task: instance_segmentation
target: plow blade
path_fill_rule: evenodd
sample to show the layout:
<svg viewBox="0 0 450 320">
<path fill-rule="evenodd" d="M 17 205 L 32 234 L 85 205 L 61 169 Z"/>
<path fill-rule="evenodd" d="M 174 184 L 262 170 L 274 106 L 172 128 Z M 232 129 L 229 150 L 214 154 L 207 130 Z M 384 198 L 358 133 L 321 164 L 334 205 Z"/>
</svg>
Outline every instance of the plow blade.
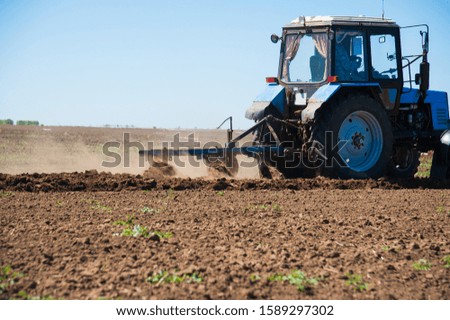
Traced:
<svg viewBox="0 0 450 320">
<path fill-rule="evenodd" d="M 204 149 L 163 149 L 141 150 L 139 151 L 139 155 L 143 156 L 147 155 L 153 157 L 164 158 L 163 159 L 175 156 L 195 156 L 200 158 L 207 157 L 211 157 L 224 158 L 231 154 L 232 156 L 239 155 L 245 155 L 251 157 L 255 157 L 261 154 L 267 154 L 272 153 L 283 154 L 284 150 L 283 146 L 248 146 L 239 148 L 235 147 L 214 148 Z"/>
</svg>

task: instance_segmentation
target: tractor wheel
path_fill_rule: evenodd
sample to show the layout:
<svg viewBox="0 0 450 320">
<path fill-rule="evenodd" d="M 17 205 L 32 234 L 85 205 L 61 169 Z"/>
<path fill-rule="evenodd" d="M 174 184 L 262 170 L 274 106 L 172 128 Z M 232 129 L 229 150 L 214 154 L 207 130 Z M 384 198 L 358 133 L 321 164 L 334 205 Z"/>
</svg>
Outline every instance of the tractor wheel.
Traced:
<svg viewBox="0 0 450 320">
<path fill-rule="evenodd" d="M 321 173 L 326 176 L 349 179 L 348 178 L 360 179 L 371 178 L 375 179 L 384 175 L 392 154 L 393 136 L 389 118 L 383 107 L 371 97 L 361 95 L 347 98 L 335 104 L 325 106 L 313 125 L 312 134 L 313 143 L 322 147 L 322 152 L 327 158 L 321 165 Z"/>
<path fill-rule="evenodd" d="M 450 147 L 444 144 L 440 144 L 434 151 L 431 169 L 430 172 L 430 177 L 432 180 L 445 182 L 446 181 L 450 181 Z"/>
<path fill-rule="evenodd" d="M 388 165 L 388 175 L 393 178 L 412 178 L 418 170 L 420 154 L 417 149 L 411 147 L 405 146 L 395 146 L 393 150 L 393 154 L 391 159 Z"/>
</svg>

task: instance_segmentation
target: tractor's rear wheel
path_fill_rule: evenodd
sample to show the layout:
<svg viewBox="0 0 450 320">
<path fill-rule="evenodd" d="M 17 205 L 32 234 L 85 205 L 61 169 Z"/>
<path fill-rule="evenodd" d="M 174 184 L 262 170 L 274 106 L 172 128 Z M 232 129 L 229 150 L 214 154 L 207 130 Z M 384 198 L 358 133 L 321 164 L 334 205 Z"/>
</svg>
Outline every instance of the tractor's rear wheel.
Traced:
<svg viewBox="0 0 450 320">
<path fill-rule="evenodd" d="M 321 166 L 321 173 L 326 176 L 342 178 L 353 178 L 357 179 L 372 178 L 378 178 L 384 175 L 392 154 L 393 135 L 388 115 L 382 106 L 370 97 L 361 95 L 347 98 L 336 103 L 325 106 L 313 125 L 312 136 L 313 142 L 323 147 L 322 153 L 327 157 Z"/>
<path fill-rule="evenodd" d="M 393 154 L 391 159 L 388 165 L 388 175 L 393 178 L 412 178 L 416 174 L 418 170 L 420 154 L 418 150 L 413 147 L 409 146 L 395 146 L 393 149 Z"/>
</svg>

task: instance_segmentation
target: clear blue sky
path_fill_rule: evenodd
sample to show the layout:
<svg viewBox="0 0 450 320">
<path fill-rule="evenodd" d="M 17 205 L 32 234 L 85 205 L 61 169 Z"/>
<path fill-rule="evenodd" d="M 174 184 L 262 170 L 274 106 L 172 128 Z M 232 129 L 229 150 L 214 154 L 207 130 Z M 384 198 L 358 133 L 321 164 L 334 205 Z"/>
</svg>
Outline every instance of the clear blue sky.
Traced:
<svg viewBox="0 0 450 320">
<path fill-rule="evenodd" d="M 244 118 L 245 110 L 264 86 L 264 77 L 277 74 L 279 46 L 271 43 L 269 39 L 271 33 L 280 33 L 281 27 L 299 15 L 354 15 L 381 16 L 381 0 L 318 0 L 298 1 L 250 0 L 196 1 L 168 0 L 162 1 L 144 0 L 40 0 L 0 0 L 0 119 L 36 120 L 49 125 L 68 125 L 101 126 L 106 124 L 134 125 L 139 127 L 194 128 L 213 128 L 229 115 L 233 115 L 236 126 L 243 129 L 252 124 Z M 428 23 L 431 29 L 430 41 L 431 85 L 433 89 L 450 91 L 450 40 L 450 2 L 446 0 L 385 0 L 386 17 L 394 19 L 401 25 Z"/>
</svg>

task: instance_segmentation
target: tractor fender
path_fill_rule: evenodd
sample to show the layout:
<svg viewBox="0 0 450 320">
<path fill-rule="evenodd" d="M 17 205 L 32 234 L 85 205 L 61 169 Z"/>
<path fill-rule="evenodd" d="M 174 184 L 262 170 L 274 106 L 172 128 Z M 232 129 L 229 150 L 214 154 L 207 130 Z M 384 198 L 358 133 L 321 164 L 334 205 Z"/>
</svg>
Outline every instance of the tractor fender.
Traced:
<svg viewBox="0 0 450 320">
<path fill-rule="evenodd" d="M 306 108 L 302 111 L 301 115 L 301 119 L 304 124 L 310 121 L 315 119 L 317 109 L 318 110 L 337 93 L 342 90 L 348 88 L 356 92 L 361 90 L 368 89 L 372 92 L 378 93 L 382 91 L 378 83 L 330 83 L 321 87 L 311 96 L 309 100 Z"/>
<path fill-rule="evenodd" d="M 275 109 L 281 113 L 279 114 L 284 114 L 285 107 L 286 103 L 285 93 L 285 89 L 283 86 L 276 84 L 268 84 L 265 88 L 255 99 L 250 107 L 246 110 L 245 117 L 248 119 L 257 121 L 262 119 L 263 117 L 267 115 L 266 112 L 270 106 L 277 108 Z"/>
</svg>

